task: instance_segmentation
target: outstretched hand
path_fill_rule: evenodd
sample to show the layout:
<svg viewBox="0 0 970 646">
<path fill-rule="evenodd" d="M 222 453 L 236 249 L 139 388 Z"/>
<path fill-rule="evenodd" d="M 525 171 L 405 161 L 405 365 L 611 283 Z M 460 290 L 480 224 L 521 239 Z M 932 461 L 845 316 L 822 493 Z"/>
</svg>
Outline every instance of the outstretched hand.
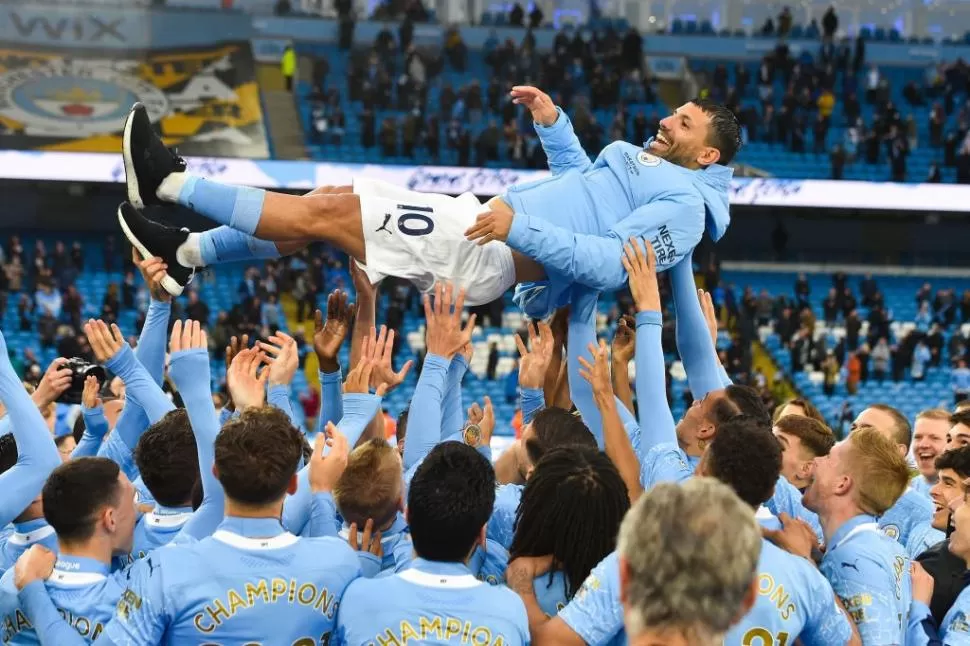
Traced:
<svg viewBox="0 0 970 646">
<path fill-rule="evenodd" d="M 524 389 L 542 389 L 547 370 L 552 359 L 554 345 L 553 332 L 549 325 L 542 321 L 535 325 L 531 323 L 527 325 L 529 339 L 531 348 L 527 349 L 519 334 L 515 335 L 515 341 L 520 356 L 519 385 Z"/>
<path fill-rule="evenodd" d="M 459 289 L 453 303 L 454 286 L 450 283 L 436 283 L 433 305 L 429 295 L 425 294 L 423 299 L 427 326 L 426 339 L 427 352 L 449 360 L 471 341 L 471 336 L 475 326 L 476 315 L 472 314 L 463 328 L 461 320 L 465 296 L 465 289 Z"/>
<path fill-rule="evenodd" d="M 530 111 L 534 122 L 546 127 L 554 125 L 558 119 L 558 111 L 550 96 L 544 92 L 532 86 L 514 86 L 510 93 L 514 104 L 524 106 Z"/>
<path fill-rule="evenodd" d="M 326 321 L 320 310 L 315 310 L 313 344 L 322 372 L 329 373 L 337 372 L 339 366 L 337 359 L 340 348 L 351 328 L 356 311 L 356 305 L 350 302 L 346 293 L 340 290 L 335 290 L 328 295 Z"/>
<path fill-rule="evenodd" d="M 125 341 L 120 329 L 116 324 L 112 324 L 110 328 L 101 320 L 89 320 L 84 326 L 84 330 L 98 363 L 105 363 L 115 356 L 124 346 Z"/>
<path fill-rule="evenodd" d="M 469 241 L 475 241 L 480 246 L 495 241 L 507 242 L 513 221 L 514 215 L 511 210 L 505 209 L 504 210 L 492 211 L 480 214 L 476 217 L 476 223 L 466 230 L 465 235 Z"/>
</svg>

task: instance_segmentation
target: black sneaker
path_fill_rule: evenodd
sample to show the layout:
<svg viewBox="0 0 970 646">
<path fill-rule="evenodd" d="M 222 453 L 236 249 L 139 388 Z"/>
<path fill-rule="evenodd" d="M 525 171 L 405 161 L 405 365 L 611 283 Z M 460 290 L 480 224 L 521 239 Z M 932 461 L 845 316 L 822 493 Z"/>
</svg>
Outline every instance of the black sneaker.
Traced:
<svg viewBox="0 0 970 646">
<path fill-rule="evenodd" d="M 159 185 L 170 173 L 183 171 L 187 168 L 184 160 L 167 148 L 152 128 L 146 109 L 141 103 L 135 103 L 126 120 L 123 135 L 123 155 L 127 187 L 128 201 L 139 210 L 149 204 L 157 204 L 161 202 L 156 194 Z"/>
<path fill-rule="evenodd" d="M 183 266 L 177 259 L 177 250 L 188 239 L 189 229 L 178 229 L 160 224 L 147 218 L 128 202 L 123 202 L 118 208 L 118 219 L 123 232 L 142 258 L 160 257 L 167 265 L 166 275 L 161 282 L 162 287 L 172 296 L 179 296 L 191 281 L 196 268 Z"/>
</svg>

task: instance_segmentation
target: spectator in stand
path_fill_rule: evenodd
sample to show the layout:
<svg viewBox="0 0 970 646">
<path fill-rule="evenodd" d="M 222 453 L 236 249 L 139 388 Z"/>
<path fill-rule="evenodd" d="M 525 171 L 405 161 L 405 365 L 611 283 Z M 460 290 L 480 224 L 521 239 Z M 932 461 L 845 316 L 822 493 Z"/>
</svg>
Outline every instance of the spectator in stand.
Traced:
<svg viewBox="0 0 970 646">
<path fill-rule="evenodd" d="M 833 39 L 838 29 L 839 22 L 835 10 L 835 6 L 830 6 L 823 16 L 822 21 L 823 34 L 825 39 L 829 40 Z"/>
<path fill-rule="evenodd" d="M 486 370 L 486 378 L 490 381 L 494 381 L 496 378 L 496 374 L 499 358 L 498 344 L 492 341 L 489 345 L 489 351 Z"/>
<path fill-rule="evenodd" d="M 286 90 L 289 92 L 293 92 L 293 82 L 297 63 L 296 54 L 292 46 L 288 45 L 285 49 L 281 57 L 280 68 Z"/>
<path fill-rule="evenodd" d="M 846 151 L 838 143 L 833 148 L 830 154 L 831 168 L 831 179 L 836 180 L 842 180 L 844 177 L 844 171 L 847 159 Z"/>
<path fill-rule="evenodd" d="M 52 285 L 44 282 L 39 284 L 34 296 L 35 304 L 39 311 L 41 316 L 48 316 L 54 319 L 60 318 L 62 311 L 62 296 L 58 291 L 54 290 Z"/>
<path fill-rule="evenodd" d="M 785 38 L 790 33 L 793 22 L 793 16 L 790 7 L 785 6 L 778 16 L 778 37 Z"/>
<path fill-rule="evenodd" d="M 951 388 L 954 395 L 954 405 L 959 404 L 965 400 L 970 396 L 970 371 L 965 360 L 960 359 L 951 373 Z"/>
<path fill-rule="evenodd" d="M 826 395 L 831 396 L 834 394 L 838 381 L 840 367 L 832 349 L 826 351 L 826 356 L 821 366 L 823 374 L 823 389 Z"/>
<path fill-rule="evenodd" d="M 282 308 L 278 302 L 275 294 L 269 294 L 266 301 L 261 305 L 260 312 L 260 321 L 264 334 L 271 333 L 281 328 L 285 319 Z"/>
<path fill-rule="evenodd" d="M 873 368 L 873 373 L 877 383 L 882 384 L 890 367 L 891 352 L 886 338 L 882 336 L 872 350 L 871 357 Z"/>
<path fill-rule="evenodd" d="M 931 361 L 931 354 L 929 348 L 923 340 L 919 340 L 913 350 L 911 369 L 911 375 L 914 381 L 922 381 L 925 377 L 926 366 Z"/>
</svg>

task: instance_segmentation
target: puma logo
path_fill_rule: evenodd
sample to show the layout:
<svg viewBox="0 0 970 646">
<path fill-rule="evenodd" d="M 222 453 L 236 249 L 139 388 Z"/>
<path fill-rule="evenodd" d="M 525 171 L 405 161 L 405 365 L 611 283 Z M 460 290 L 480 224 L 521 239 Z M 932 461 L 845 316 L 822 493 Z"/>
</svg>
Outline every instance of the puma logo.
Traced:
<svg viewBox="0 0 970 646">
<path fill-rule="evenodd" d="M 841 562 L 841 567 L 844 568 L 850 568 L 856 571 L 856 572 L 860 572 L 855 562 L 851 563 L 845 562 Z"/>
<path fill-rule="evenodd" d="M 388 235 L 393 235 L 392 231 L 389 229 L 387 227 L 392 217 L 392 214 L 385 214 L 384 219 L 383 225 L 374 232 L 379 232 L 384 231 L 388 233 Z"/>
</svg>

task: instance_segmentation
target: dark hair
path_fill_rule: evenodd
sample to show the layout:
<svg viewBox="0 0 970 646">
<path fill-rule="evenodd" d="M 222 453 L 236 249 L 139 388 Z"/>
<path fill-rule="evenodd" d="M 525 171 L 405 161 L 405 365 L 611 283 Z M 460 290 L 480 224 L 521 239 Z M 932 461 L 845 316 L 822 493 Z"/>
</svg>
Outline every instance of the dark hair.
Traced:
<svg viewBox="0 0 970 646">
<path fill-rule="evenodd" d="M 259 408 L 248 409 L 224 425 L 215 442 L 215 464 L 227 498 L 243 504 L 256 506 L 270 504 L 283 498 L 300 461 L 303 448 L 303 437 L 301 432 L 294 427 L 285 413 L 271 405 Z"/>
<path fill-rule="evenodd" d="M 405 408 L 399 415 L 396 422 L 396 440 L 399 445 L 406 437 L 407 425 L 409 417 L 409 408 Z"/>
<path fill-rule="evenodd" d="M 741 415 L 753 417 L 763 424 L 770 426 L 771 420 L 760 394 L 752 388 L 733 384 L 724 388 L 724 396 L 717 401 L 713 407 L 713 420 L 718 430 L 720 425 L 736 416 Z"/>
<path fill-rule="evenodd" d="M 50 474 L 42 491 L 44 517 L 57 534 L 59 541 L 75 542 L 89 539 L 95 532 L 96 516 L 100 509 L 117 503 L 120 495 L 118 479 L 120 468 L 113 460 L 101 457 L 85 457 L 72 460 L 59 466 Z"/>
<path fill-rule="evenodd" d="M 408 492 L 408 521 L 415 551 L 418 556 L 431 561 L 446 562 L 460 562 L 467 558 L 492 513 L 495 497 L 495 475 L 490 463 L 473 448 L 460 442 L 444 442 L 435 447 L 416 470 Z"/>
<path fill-rule="evenodd" d="M 816 420 L 824 424 L 826 423 L 825 417 L 811 402 L 806 399 L 796 398 L 792 398 L 778 405 L 773 411 L 772 418 L 775 423 L 782 417 L 781 412 L 788 406 L 797 406 L 803 409 L 806 417 Z"/>
<path fill-rule="evenodd" d="M 836 441 L 834 433 L 827 425 L 813 418 L 799 415 L 786 415 L 775 421 L 775 427 L 781 432 L 798 437 L 804 447 L 815 457 L 828 455 Z"/>
<path fill-rule="evenodd" d="M 539 461 L 523 490 L 515 521 L 515 532 L 510 551 L 510 560 L 522 556 L 552 556 L 555 568 L 565 574 L 567 598 L 571 598 L 596 564 L 614 550 L 620 525 L 630 506 L 628 490 L 616 468 L 607 456 L 593 448 L 571 446 L 549 450 Z M 554 573 L 550 571 L 550 585 Z"/>
<path fill-rule="evenodd" d="M 966 478 L 970 477 L 970 446 L 963 447 L 947 450 L 936 458 L 934 465 L 937 471 L 944 469 L 950 469 L 954 471 L 962 478 Z"/>
<path fill-rule="evenodd" d="M 757 417 L 739 415 L 719 425 L 717 432 L 707 449 L 706 457 L 710 475 L 731 487 L 741 499 L 755 509 L 771 498 L 781 472 L 782 462 L 782 450 L 780 444 L 771 431 L 770 427 Z"/>
<path fill-rule="evenodd" d="M 894 425 L 893 432 L 894 441 L 898 444 L 902 444 L 908 447 L 911 443 L 912 439 L 912 427 L 907 417 L 894 407 L 884 403 L 875 403 L 866 407 L 884 412 L 890 416 L 893 420 Z"/>
<path fill-rule="evenodd" d="M 695 98 L 690 101 L 710 117 L 708 144 L 720 151 L 720 158 L 717 163 L 725 166 L 731 163 L 741 147 L 741 128 L 737 118 L 731 110 L 726 106 L 705 98 Z"/>
<path fill-rule="evenodd" d="M 597 444 L 595 438 L 580 416 L 558 407 L 550 407 L 544 409 L 537 414 L 531 423 L 534 435 L 525 441 L 525 448 L 531 462 L 536 465 L 545 453 L 554 448 L 572 445 L 586 446 L 596 448 Z"/>
<path fill-rule="evenodd" d="M 72 434 L 76 443 L 80 443 L 82 439 L 86 426 L 83 415 L 82 414 L 78 414 L 75 419 L 72 429 Z"/>
<path fill-rule="evenodd" d="M 949 423 L 951 427 L 960 424 L 970 427 L 970 409 L 966 410 L 962 410 L 951 415 L 949 419 Z"/>
<path fill-rule="evenodd" d="M 146 488 L 160 505 L 171 507 L 187 506 L 191 501 L 194 488 L 200 477 L 197 447 L 186 409 L 178 408 L 169 412 L 144 432 L 138 442 L 134 452 L 134 459 Z"/>
<path fill-rule="evenodd" d="M 12 433 L 8 433 L 0 436 L 0 473 L 6 472 L 16 464 L 18 459 L 18 449 L 16 440 Z"/>
</svg>

